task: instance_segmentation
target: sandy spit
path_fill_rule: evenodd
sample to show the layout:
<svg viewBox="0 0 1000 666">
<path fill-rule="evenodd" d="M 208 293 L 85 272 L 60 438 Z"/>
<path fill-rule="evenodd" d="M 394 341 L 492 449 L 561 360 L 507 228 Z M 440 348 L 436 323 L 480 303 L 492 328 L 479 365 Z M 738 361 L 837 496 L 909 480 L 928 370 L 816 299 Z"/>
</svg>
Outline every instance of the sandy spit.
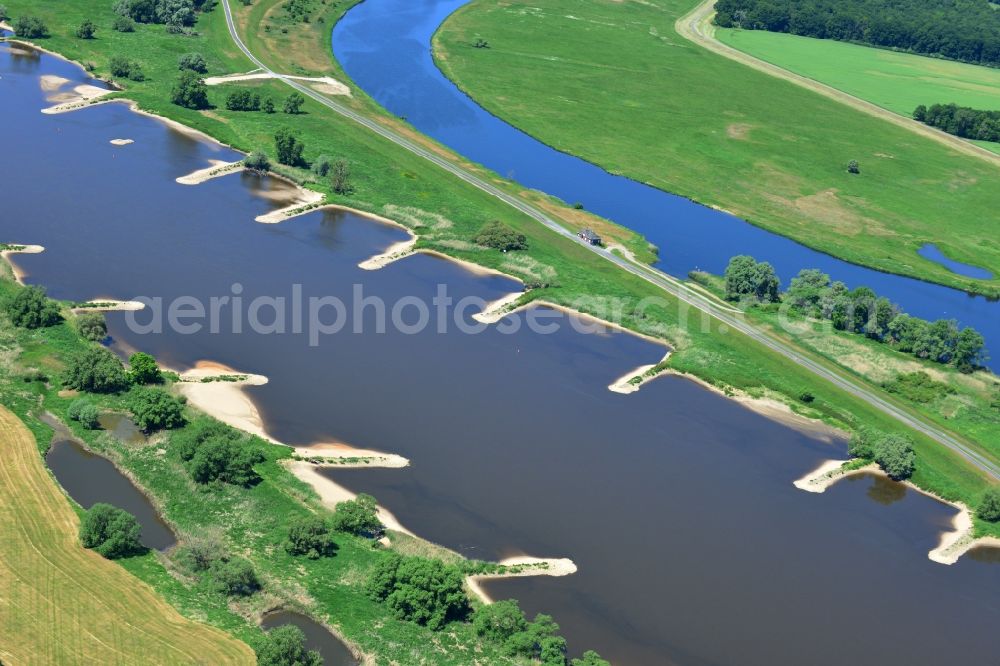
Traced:
<svg viewBox="0 0 1000 666">
<path fill-rule="evenodd" d="M 331 77 L 310 77 L 286 75 L 280 75 L 259 71 L 247 72 L 249 73 L 209 77 L 204 79 L 205 84 L 211 86 L 234 82 L 280 78 L 302 81 L 319 92 L 332 95 L 351 96 L 351 92 L 348 86 Z"/>
<path fill-rule="evenodd" d="M 671 351 L 668 351 L 658 363 L 654 364 L 642 365 L 623 375 L 608 386 L 608 390 L 621 394 L 628 394 L 636 392 L 646 383 L 658 377 L 661 373 L 649 374 L 653 369 L 664 362 L 669 358 Z"/>
<path fill-rule="evenodd" d="M 134 143 L 134 140 L 130 139 L 117 138 L 110 140 L 110 144 L 117 146 L 123 146 L 128 145 Z"/>
<path fill-rule="evenodd" d="M 378 270 L 394 262 L 409 256 L 414 253 L 414 248 L 417 241 L 417 236 L 411 233 L 411 238 L 407 240 L 395 243 L 388 248 L 383 252 L 363 261 L 358 264 L 358 267 L 364 270 Z"/>
<path fill-rule="evenodd" d="M 523 296 L 525 291 L 511 293 L 486 305 L 482 311 L 473 315 L 472 318 L 481 323 L 486 324 L 493 324 L 499 321 L 508 314 L 508 310 L 514 310 L 510 306 Z"/>
<path fill-rule="evenodd" d="M 115 92 L 115 90 L 101 88 L 87 84 L 75 85 L 72 91 L 60 92 L 48 96 L 50 101 L 56 101 L 55 105 L 42 109 L 42 113 L 49 114 L 56 114 L 68 112 L 91 104 L 100 98 Z M 42 85 L 43 90 L 47 90 L 47 84 L 43 80 Z M 54 82 L 50 80 L 48 85 L 54 85 Z M 49 79 L 60 79 L 54 76 Z M 63 83 L 68 80 L 62 79 Z"/>
<path fill-rule="evenodd" d="M 35 254 L 43 252 L 45 248 L 40 245 L 23 245 L 15 243 L 8 243 L 8 245 L 20 246 L 20 249 L 11 249 L 0 251 L 0 257 L 7 261 L 11 268 L 15 279 L 19 284 L 24 285 L 23 279 L 26 274 L 9 258 L 15 254 Z"/>
<path fill-rule="evenodd" d="M 210 160 L 210 166 L 195 171 L 175 179 L 177 183 L 185 185 L 196 185 L 214 178 L 240 172 L 244 169 L 242 161 L 231 162 L 227 162 L 220 160 Z"/>
<path fill-rule="evenodd" d="M 86 302 L 91 303 L 100 304 L 100 307 L 81 307 L 73 308 L 72 311 L 77 314 L 89 312 L 137 311 L 143 310 L 146 306 L 142 302 L 127 300 L 125 301 L 113 299 L 107 299 L 97 298 Z"/>
<path fill-rule="evenodd" d="M 509 571 L 500 573 L 469 576 L 466 580 L 468 587 L 483 603 L 490 604 L 494 601 L 485 591 L 479 582 L 486 580 L 515 577 L 538 576 L 550 576 L 559 577 L 574 574 L 578 568 L 570 558 L 539 558 L 527 556 L 520 556 L 503 559 L 498 563 L 506 566 L 525 565 L 526 568 L 516 572 Z"/>
<path fill-rule="evenodd" d="M 973 514 L 970 508 L 962 502 L 950 501 L 923 489 L 908 481 L 901 481 L 909 488 L 942 503 L 955 508 L 957 512 L 952 519 L 952 530 L 940 533 L 938 545 L 928 553 L 928 559 L 937 563 L 948 565 L 955 564 L 963 554 L 979 546 L 1000 547 L 1000 539 L 993 537 L 974 538 L 974 525 Z M 843 465 L 850 461 L 844 460 L 829 460 L 794 482 L 795 487 L 808 492 L 821 493 L 837 482 L 845 478 L 865 474 L 872 474 L 888 477 L 875 463 L 851 470 L 844 470 Z"/>
<path fill-rule="evenodd" d="M 279 223 L 296 216 L 316 210 L 320 201 L 324 200 L 324 195 L 318 192 L 299 187 L 300 192 L 295 201 L 290 205 L 256 217 L 255 221 L 266 224 L 272 224 Z"/>
</svg>

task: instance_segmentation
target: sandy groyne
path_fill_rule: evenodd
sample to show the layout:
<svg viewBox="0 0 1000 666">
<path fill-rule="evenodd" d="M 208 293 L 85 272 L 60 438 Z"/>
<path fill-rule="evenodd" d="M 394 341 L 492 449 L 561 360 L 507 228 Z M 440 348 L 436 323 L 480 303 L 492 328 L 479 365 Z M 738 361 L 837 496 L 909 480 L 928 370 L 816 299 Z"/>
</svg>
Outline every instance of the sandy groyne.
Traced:
<svg viewBox="0 0 1000 666">
<path fill-rule="evenodd" d="M 196 185 L 205 182 L 214 178 L 241 172 L 244 168 L 242 160 L 234 162 L 227 162 L 220 160 L 211 160 L 210 166 L 200 169 L 174 179 L 177 183 L 185 185 Z"/>
<path fill-rule="evenodd" d="M 75 313 L 79 314 L 90 312 L 141 311 L 146 307 L 144 303 L 137 301 L 97 298 L 78 305 L 71 310 Z"/>
<path fill-rule="evenodd" d="M 411 233 L 411 238 L 406 240 L 395 243 L 385 250 L 385 251 L 359 263 L 358 267 L 364 270 L 377 270 L 382 268 L 389 264 L 409 256 L 413 254 L 417 240 L 417 236 Z"/>
<path fill-rule="evenodd" d="M 24 286 L 23 278 L 27 275 L 9 258 L 15 254 L 37 254 L 43 252 L 45 248 L 40 245 L 20 244 L 8 243 L 4 245 L 5 249 L 0 250 L 0 257 L 7 261 L 11 268 L 15 281 Z"/>
<path fill-rule="evenodd" d="M 481 583 L 488 580 L 516 577 L 539 576 L 552 576 L 559 577 L 574 574 L 578 568 L 570 558 L 540 558 L 528 556 L 519 556 L 504 559 L 499 562 L 505 569 L 495 573 L 467 576 L 466 581 L 469 588 L 481 601 L 488 604 L 494 601 L 484 590 Z"/>
</svg>

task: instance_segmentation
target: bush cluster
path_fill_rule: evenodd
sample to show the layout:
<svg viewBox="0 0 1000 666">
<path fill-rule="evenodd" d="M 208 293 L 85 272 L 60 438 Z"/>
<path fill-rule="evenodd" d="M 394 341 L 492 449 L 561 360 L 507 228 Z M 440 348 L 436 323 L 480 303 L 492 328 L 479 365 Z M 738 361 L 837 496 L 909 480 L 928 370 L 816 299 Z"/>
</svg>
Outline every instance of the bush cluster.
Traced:
<svg viewBox="0 0 1000 666">
<path fill-rule="evenodd" d="M 525 250 L 528 246 L 526 237 L 498 220 L 494 220 L 485 224 L 479 231 L 473 240 L 478 245 L 507 252 L 508 251 Z"/>
<path fill-rule="evenodd" d="M 137 427 L 147 433 L 157 430 L 179 428 L 186 423 L 183 412 L 186 399 L 173 396 L 163 390 L 141 386 L 137 386 L 132 388 L 125 398 L 125 403 L 129 410 Z"/>
<path fill-rule="evenodd" d="M 120 55 L 111 56 L 109 63 L 109 69 L 113 77 L 124 78 L 135 81 L 143 81 L 145 77 L 140 66 L 137 62 Z"/>
<path fill-rule="evenodd" d="M 377 502 L 373 496 L 360 492 L 355 499 L 338 503 L 335 508 L 335 513 L 332 520 L 332 526 L 335 530 L 358 535 L 365 535 L 375 537 L 380 536 L 384 528 L 377 516 Z"/>
<path fill-rule="evenodd" d="M 463 575 L 457 567 L 435 560 L 418 557 L 404 557 L 391 553 L 377 565 L 366 584 L 366 592 L 371 598 L 384 603 L 397 618 L 415 622 L 436 631 L 444 628 L 448 622 L 464 620 L 469 611 L 469 604 L 464 590 Z"/>
<path fill-rule="evenodd" d="M 141 553 L 145 550 L 139 540 L 141 528 L 137 520 L 132 514 L 106 503 L 97 503 L 85 512 L 81 521 L 79 534 L 82 545 L 97 552 L 105 558 L 114 559 Z"/>
<path fill-rule="evenodd" d="M 256 484 L 261 479 L 253 467 L 266 459 L 250 438 L 221 423 L 203 419 L 195 422 L 189 427 L 174 434 L 171 439 L 172 449 L 184 464 L 194 481 L 200 484 L 219 482 L 246 487 Z"/>
<path fill-rule="evenodd" d="M 333 539 L 331 527 L 326 521 L 319 517 L 312 516 L 296 520 L 290 524 L 284 547 L 289 554 L 296 556 L 304 555 L 311 559 L 317 559 L 335 554 L 337 546 Z"/>
<path fill-rule="evenodd" d="M 872 460 L 891 478 L 898 481 L 908 478 L 914 473 L 916 458 L 913 448 L 913 442 L 908 436 L 891 433 L 886 434 L 867 428 L 862 428 L 854 433 L 849 444 L 848 451 L 852 456 Z"/>
<path fill-rule="evenodd" d="M 52 326 L 60 322 L 61 318 L 58 304 L 47 297 L 45 289 L 39 286 L 32 285 L 19 289 L 16 293 L 6 304 L 5 310 L 15 326 L 31 329 Z"/>
</svg>

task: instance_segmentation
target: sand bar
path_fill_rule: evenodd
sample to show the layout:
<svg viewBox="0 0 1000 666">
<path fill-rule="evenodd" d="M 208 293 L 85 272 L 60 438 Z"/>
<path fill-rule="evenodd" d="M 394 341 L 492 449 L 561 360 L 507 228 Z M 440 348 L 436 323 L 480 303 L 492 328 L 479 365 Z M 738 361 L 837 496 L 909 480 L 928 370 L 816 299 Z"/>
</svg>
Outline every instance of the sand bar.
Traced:
<svg viewBox="0 0 1000 666">
<path fill-rule="evenodd" d="M 672 351 L 667 351 L 663 358 L 657 364 L 651 364 L 643 365 L 623 375 L 608 386 L 608 390 L 621 394 L 628 394 L 636 392 L 646 383 L 654 379 L 662 373 L 652 373 L 656 367 L 667 361 Z"/>
<path fill-rule="evenodd" d="M 481 312 L 472 315 L 472 318 L 481 323 L 486 324 L 493 324 L 497 322 L 507 315 L 508 310 L 516 309 L 510 307 L 525 294 L 525 291 L 511 293 L 487 304 Z"/>
<path fill-rule="evenodd" d="M 296 216 L 315 210 L 319 207 L 319 203 L 325 198 L 322 193 L 317 192 L 299 187 L 300 191 L 294 202 L 287 206 L 256 217 L 255 220 L 260 223 L 269 224 L 279 223 Z"/>
<path fill-rule="evenodd" d="M 242 160 L 234 162 L 227 162 L 220 160 L 211 160 L 210 166 L 195 171 L 175 179 L 177 183 L 185 185 L 196 185 L 207 181 L 211 179 L 235 173 L 241 172 L 244 168 Z"/>
<path fill-rule="evenodd" d="M 572 574 L 577 571 L 577 567 L 573 561 L 567 558 L 539 558 L 527 556 L 505 558 L 498 563 L 507 567 L 524 566 L 519 570 L 477 575 L 467 577 L 466 581 L 471 591 L 482 601 L 488 604 L 494 601 L 485 591 L 479 583 L 484 580 L 516 577 L 537 576 L 550 576 L 559 577 Z"/>
<path fill-rule="evenodd" d="M 141 311 L 146 307 L 144 303 L 138 301 L 97 298 L 86 302 L 87 303 L 71 309 L 73 312 L 78 314 L 88 312 Z"/>
<path fill-rule="evenodd" d="M 109 140 L 111 144 L 117 146 L 123 146 L 132 144 L 135 141 L 131 139 L 116 138 L 116 139 Z"/>
<path fill-rule="evenodd" d="M 389 264 L 409 256 L 414 253 L 414 248 L 417 241 L 417 236 L 411 233 L 411 238 L 406 240 L 395 243 L 385 250 L 385 251 L 359 263 L 358 267 L 364 270 L 377 270 L 382 268 Z"/>
</svg>

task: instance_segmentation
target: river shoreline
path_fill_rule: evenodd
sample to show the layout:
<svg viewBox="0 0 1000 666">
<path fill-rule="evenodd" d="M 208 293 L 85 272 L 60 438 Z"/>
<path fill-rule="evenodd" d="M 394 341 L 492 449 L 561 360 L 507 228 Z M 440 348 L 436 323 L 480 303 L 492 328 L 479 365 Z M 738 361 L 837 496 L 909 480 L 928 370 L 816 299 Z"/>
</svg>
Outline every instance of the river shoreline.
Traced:
<svg viewBox="0 0 1000 666">
<path fill-rule="evenodd" d="M 953 565 L 965 554 L 977 547 L 1000 548 L 1000 538 L 988 536 L 976 537 L 973 511 L 965 504 L 959 501 L 951 501 L 929 491 L 925 490 L 908 480 L 898 481 L 893 480 L 921 494 L 953 508 L 957 511 L 952 520 L 952 530 L 940 533 L 938 545 L 928 553 L 928 559 L 939 564 Z M 792 483 L 795 487 L 806 492 L 822 493 L 830 487 L 844 479 L 856 476 L 874 475 L 889 479 L 890 477 L 874 463 L 845 469 L 845 465 L 858 459 L 848 460 L 828 460 Z"/>
</svg>

